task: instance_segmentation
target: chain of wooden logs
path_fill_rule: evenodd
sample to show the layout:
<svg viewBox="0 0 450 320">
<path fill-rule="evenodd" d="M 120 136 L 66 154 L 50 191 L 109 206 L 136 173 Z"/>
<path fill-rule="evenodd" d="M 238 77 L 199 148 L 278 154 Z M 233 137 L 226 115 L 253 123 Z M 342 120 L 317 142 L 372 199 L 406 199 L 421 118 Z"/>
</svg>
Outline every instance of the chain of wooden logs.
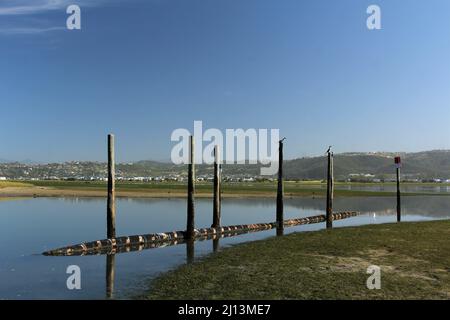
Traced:
<svg viewBox="0 0 450 320">
<path fill-rule="evenodd" d="M 57 249 L 44 252 L 43 254 L 49 256 L 62 256 L 81 255 L 104 254 L 110 254 L 147 249 L 182 243 L 185 241 L 185 231 L 170 232 L 140 235 L 128 236 L 100 240 L 78 244 Z M 275 221 L 270 223 L 264 223 L 240 225 L 229 226 L 214 228 L 207 228 L 195 229 L 194 240 L 200 240 L 213 239 L 221 237 L 232 236 L 245 233 L 254 232 L 272 229 L 278 227 Z M 326 215 L 319 215 L 315 216 L 293 219 L 283 220 L 286 227 L 309 224 L 318 223 L 326 221 Z M 333 214 L 333 220 L 339 220 L 359 215 L 359 212 L 342 212 Z"/>
</svg>

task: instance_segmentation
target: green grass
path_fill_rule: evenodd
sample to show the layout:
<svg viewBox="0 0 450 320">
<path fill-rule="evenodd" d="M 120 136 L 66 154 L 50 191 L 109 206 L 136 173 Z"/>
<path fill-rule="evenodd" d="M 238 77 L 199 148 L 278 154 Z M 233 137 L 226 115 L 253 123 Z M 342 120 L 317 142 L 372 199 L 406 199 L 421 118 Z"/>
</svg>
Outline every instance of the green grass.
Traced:
<svg viewBox="0 0 450 320">
<path fill-rule="evenodd" d="M 0 181 L 0 190 L 1 188 L 14 187 L 31 187 L 32 185 L 28 183 L 17 182 L 7 181 Z"/>
<path fill-rule="evenodd" d="M 150 289 L 143 298 L 150 299 L 450 299 L 450 221 L 427 222 L 374 225 L 298 233 L 233 246 L 206 257 L 195 263 L 186 265 L 165 274 L 150 283 Z M 366 281 L 369 276 L 366 272 L 369 265 L 381 266 L 381 290 L 367 290 Z"/>
<path fill-rule="evenodd" d="M 152 182 L 148 183 L 128 182 L 116 182 L 116 191 L 167 193 L 182 193 L 186 192 L 186 184 L 179 182 Z M 223 194 L 241 195 L 276 194 L 276 182 L 244 182 L 240 183 L 222 183 Z M 63 181 L 30 181 L 29 183 L 35 186 L 43 187 L 47 187 L 64 190 L 84 190 L 101 191 L 106 190 L 106 182 Z M 287 197 L 292 196 L 325 196 L 326 192 L 326 184 L 318 182 L 291 182 L 289 181 L 285 183 L 285 192 Z M 335 190 L 335 196 L 395 196 L 395 192 L 362 191 L 346 190 Z M 198 182 L 196 185 L 196 192 L 200 194 L 212 194 L 212 183 L 204 182 Z M 426 193 L 403 193 L 404 196 L 429 195 L 449 195 L 445 193 L 434 193 L 428 192 Z M 351 184 L 355 186 L 360 184 Z"/>
</svg>

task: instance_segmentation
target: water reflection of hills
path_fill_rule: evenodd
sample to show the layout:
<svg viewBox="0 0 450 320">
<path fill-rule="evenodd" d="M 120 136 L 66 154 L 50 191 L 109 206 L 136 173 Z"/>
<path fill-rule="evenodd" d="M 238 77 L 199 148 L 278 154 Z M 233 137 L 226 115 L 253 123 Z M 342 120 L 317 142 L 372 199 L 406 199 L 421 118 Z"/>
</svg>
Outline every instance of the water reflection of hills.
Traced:
<svg viewBox="0 0 450 320">
<path fill-rule="evenodd" d="M 338 212 L 343 211 L 358 211 L 364 213 L 375 213 L 379 215 L 388 215 L 396 213 L 396 197 L 339 197 L 334 200 L 334 211 Z M 402 214 L 416 215 L 439 218 L 450 217 L 450 196 L 433 196 L 404 196 L 402 199 Z M 325 211 L 325 198 L 313 198 L 301 197 L 299 198 L 289 198 L 285 199 L 286 209 L 314 210 Z M 239 198 L 224 198 L 223 205 L 231 208 L 235 206 L 240 208 L 244 207 L 257 207 L 266 208 L 275 207 L 275 198 L 255 198 L 251 199 Z M 176 198 L 156 198 L 152 199 L 138 198 L 121 198 L 119 202 L 130 202 L 142 205 L 152 203 L 171 202 L 178 205 L 186 199 Z M 103 203 L 105 199 L 97 198 L 63 198 L 56 201 L 91 203 Z M 211 199 L 206 199 L 202 198 L 195 201 L 200 205 L 212 205 Z"/>
<path fill-rule="evenodd" d="M 380 215 L 388 214 L 386 215 L 396 214 L 396 197 L 343 197 L 334 199 L 334 211 L 338 212 L 343 211 L 358 211 L 364 213 L 376 213 Z M 402 212 L 406 215 L 418 215 L 439 218 L 450 217 L 450 196 L 406 196 L 402 198 Z M 321 198 L 292 198 L 285 200 L 286 210 L 292 209 L 309 210 L 325 210 L 325 199 Z M 265 207 L 275 207 L 275 199 L 224 199 L 224 205 L 237 205 L 243 207 L 247 206 L 252 207 L 258 206 Z"/>
<path fill-rule="evenodd" d="M 446 196 L 411 196 L 402 198 L 402 213 L 406 215 L 416 215 L 432 217 L 450 217 L 450 197 Z M 396 197 L 349 197 L 347 198 L 336 198 L 334 201 L 334 210 L 338 211 L 347 210 L 381 214 L 396 214 Z M 301 198 L 296 199 L 290 199 L 286 200 L 286 204 L 295 208 L 308 209 L 324 210 L 325 204 L 323 199 Z"/>
</svg>

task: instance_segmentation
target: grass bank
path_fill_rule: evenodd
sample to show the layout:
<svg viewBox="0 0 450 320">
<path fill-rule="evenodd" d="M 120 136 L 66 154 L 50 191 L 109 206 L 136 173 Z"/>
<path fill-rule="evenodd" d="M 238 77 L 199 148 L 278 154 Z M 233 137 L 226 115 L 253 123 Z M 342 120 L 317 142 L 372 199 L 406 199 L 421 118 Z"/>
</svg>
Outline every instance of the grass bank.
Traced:
<svg viewBox="0 0 450 320">
<path fill-rule="evenodd" d="M 28 183 L 18 182 L 4 181 L 0 181 L 0 189 L 9 188 L 25 188 L 32 187 L 33 185 Z"/>
<path fill-rule="evenodd" d="M 26 183 L 16 182 L 5 182 L 3 188 L 0 187 L 0 196 L 6 197 L 29 196 L 39 197 L 66 196 L 97 197 L 106 197 L 106 182 L 64 181 L 31 181 Z M 175 182 L 151 182 L 149 183 L 117 182 L 116 187 L 118 197 L 185 197 L 187 188 L 185 183 Z M 241 182 L 239 183 L 222 183 L 222 190 L 223 197 L 275 197 L 276 193 L 276 182 Z M 308 182 L 293 182 L 287 181 L 285 184 L 285 197 L 323 197 L 326 193 L 325 184 L 318 182 L 314 183 Z M 341 196 L 345 197 L 358 196 L 395 196 L 395 192 L 369 191 L 345 190 L 341 190 L 337 188 L 334 193 L 337 197 Z M 199 197 L 212 197 L 212 183 L 204 182 L 198 182 L 196 185 L 196 195 Z M 430 193 L 404 193 L 405 196 L 426 195 L 448 195 L 444 193 Z M 352 186 L 350 183 L 345 186 Z"/>
<path fill-rule="evenodd" d="M 183 266 L 176 270 L 163 275 L 152 282 L 144 299 L 450 299 L 450 221 L 426 222 L 376 225 L 297 233 L 233 246 L 206 257 L 195 263 Z M 366 272 L 369 265 L 378 265 L 381 269 L 381 290 L 367 290 L 366 281 L 369 276 Z"/>
</svg>

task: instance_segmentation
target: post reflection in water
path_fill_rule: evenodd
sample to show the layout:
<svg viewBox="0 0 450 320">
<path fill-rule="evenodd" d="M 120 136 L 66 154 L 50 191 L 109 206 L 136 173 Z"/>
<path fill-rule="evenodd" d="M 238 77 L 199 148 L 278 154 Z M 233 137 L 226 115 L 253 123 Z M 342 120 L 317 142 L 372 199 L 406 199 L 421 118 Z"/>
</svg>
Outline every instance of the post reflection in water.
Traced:
<svg viewBox="0 0 450 320">
<path fill-rule="evenodd" d="M 284 234 L 284 227 L 277 227 L 276 230 L 276 235 L 279 236 L 283 236 Z"/>
<path fill-rule="evenodd" d="M 212 242 L 213 244 L 213 252 L 217 252 L 219 248 L 219 237 L 215 237 L 217 238 L 214 238 Z"/>
<path fill-rule="evenodd" d="M 114 288 L 115 268 L 115 254 L 107 254 L 106 257 L 106 298 L 109 299 L 113 298 L 114 292 Z"/>
<path fill-rule="evenodd" d="M 186 255 L 187 259 L 186 260 L 188 264 L 192 263 L 194 262 L 195 252 L 195 247 L 194 240 L 187 240 L 186 243 Z"/>
<path fill-rule="evenodd" d="M 114 292 L 115 270 L 115 258 L 116 254 L 112 253 L 108 253 L 106 256 L 106 299 L 114 299 Z M 185 241 L 186 247 L 186 260 L 188 264 L 193 263 L 195 258 L 195 240 L 189 240 Z M 212 239 L 213 252 L 217 252 L 219 249 L 219 236 Z"/>
</svg>

